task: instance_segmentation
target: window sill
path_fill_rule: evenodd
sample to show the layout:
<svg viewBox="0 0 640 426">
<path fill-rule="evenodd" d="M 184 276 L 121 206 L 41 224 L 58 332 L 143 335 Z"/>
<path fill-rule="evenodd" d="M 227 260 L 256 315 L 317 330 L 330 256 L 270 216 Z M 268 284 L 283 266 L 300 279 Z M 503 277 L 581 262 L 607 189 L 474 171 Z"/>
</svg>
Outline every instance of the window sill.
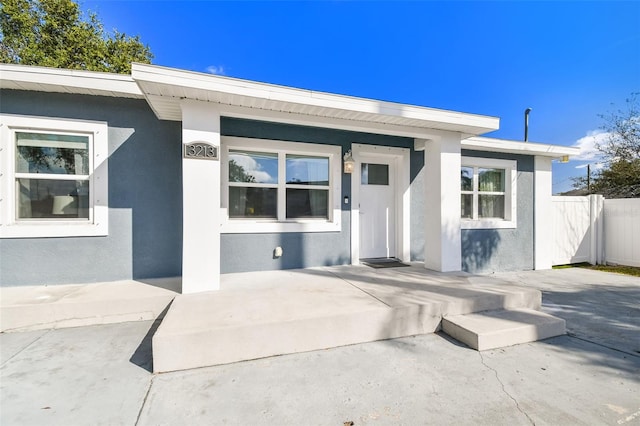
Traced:
<svg viewBox="0 0 640 426">
<path fill-rule="evenodd" d="M 461 229 L 516 229 L 517 225 L 515 221 L 494 219 L 474 220 L 469 220 L 461 219 Z"/>
<path fill-rule="evenodd" d="M 222 224 L 221 229 L 221 233 L 226 234 L 255 233 L 284 233 L 341 232 L 341 225 L 339 221 L 327 222 L 329 221 L 315 221 L 311 220 L 307 221 L 291 222 L 263 221 L 244 220 L 229 220 Z"/>
<path fill-rule="evenodd" d="M 44 238 L 67 237 L 77 237 L 108 236 L 108 226 L 105 224 L 93 224 L 73 222 L 66 222 L 54 223 L 40 222 L 38 223 L 24 223 L 0 226 L 0 238 Z"/>
</svg>

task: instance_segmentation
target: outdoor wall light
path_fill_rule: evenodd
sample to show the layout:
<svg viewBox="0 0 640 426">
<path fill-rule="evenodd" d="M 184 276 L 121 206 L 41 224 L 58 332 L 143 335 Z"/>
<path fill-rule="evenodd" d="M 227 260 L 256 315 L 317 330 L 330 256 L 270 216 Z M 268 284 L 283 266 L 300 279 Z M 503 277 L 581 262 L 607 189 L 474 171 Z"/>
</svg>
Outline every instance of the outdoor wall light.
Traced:
<svg viewBox="0 0 640 426">
<path fill-rule="evenodd" d="M 344 173 L 350 174 L 353 173 L 355 166 L 355 162 L 352 156 L 352 151 L 350 148 L 345 154 L 343 158 L 344 158 Z"/>
<path fill-rule="evenodd" d="M 569 157 L 570 156 L 566 155 L 562 157 L 561 160 L 562 163 L 567 163 L 569 161 Z"/>
</svg>

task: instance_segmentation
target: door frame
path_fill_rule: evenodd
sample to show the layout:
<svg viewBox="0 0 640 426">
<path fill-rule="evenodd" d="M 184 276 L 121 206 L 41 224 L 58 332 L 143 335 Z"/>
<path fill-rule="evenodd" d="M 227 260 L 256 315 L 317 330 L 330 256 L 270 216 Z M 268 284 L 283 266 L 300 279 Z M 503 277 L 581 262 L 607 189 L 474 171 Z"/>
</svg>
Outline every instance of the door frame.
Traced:
<svg viewBox="0 0 640 426">
<path fill-rule="evenodd" d="M 395 214 L 395 235 L 396 257 L 402 261 L 410 261 L 410 149 L 383 146 L 359 144 L 354 143 L 351 147 L 355 165 L 351 178 L 351 196 L 352 200 L 351 213 L 351 265 L 360 265 L 360 222 L 359 211 L 361 178 L 360 174 L 361 168 L 361 156 L 385 158 L 387 160 L 391 159 L 394 165 L 395 179 L 394 191 Z"/>
</svg>

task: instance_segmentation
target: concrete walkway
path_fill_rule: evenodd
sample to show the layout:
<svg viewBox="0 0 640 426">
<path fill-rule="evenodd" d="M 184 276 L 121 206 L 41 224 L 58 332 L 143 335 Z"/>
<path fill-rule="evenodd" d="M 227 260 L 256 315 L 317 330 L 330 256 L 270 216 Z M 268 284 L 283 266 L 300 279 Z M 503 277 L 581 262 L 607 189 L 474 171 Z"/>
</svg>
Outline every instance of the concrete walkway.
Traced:
<svg viewBox="0 0 640 426">
<path fill-rule="evenodd" d="M 179 292 L 181 284 L 180 278 L 169 278 L 141 281 L 127 280 L 101 283 L 42 286 L 0 287 L 0 332 L 6 332 L 62 328 L 145 320 L 154 320 L 163 312 Z"/>
<path fill-rule="evenodd" d="M 573 335 L 479 353 L 438 334 L 403 338 L 159 375 L 151 374 L 151 334 L 155 323 L 146 321 L 0 335 L 0 425 L 160 425 L 164 424 L 339 425 L 352 420 L 356 425 L 373 424 L 640 424 L 640 356 L 632 350 L 637 339 L 640 280 L 619 275 L 573 270 L 516 274 L 520 285 L 535 287 L 548 285 L 557 302 L 547 303 L 543 297 L 543 311 L 563 309 L 567 314 L 592 305 L 590 295 L 602 285 L 610 297 L 601 298 L 594 316 L 587 311 L 566 320 Z M 620 330 L 631 330 L 624 344 L 619 344 Z M 602 323 L 602 317 L 617 320 Z"/>
</svg>

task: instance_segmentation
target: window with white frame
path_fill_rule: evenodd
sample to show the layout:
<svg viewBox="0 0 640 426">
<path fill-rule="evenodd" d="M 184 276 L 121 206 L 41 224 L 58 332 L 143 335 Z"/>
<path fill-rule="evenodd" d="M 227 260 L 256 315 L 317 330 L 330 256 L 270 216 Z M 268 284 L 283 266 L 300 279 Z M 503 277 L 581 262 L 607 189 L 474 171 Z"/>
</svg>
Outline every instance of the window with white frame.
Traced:
<svg viewBox="0 0 640 426">
<path fill-rule="evenodd" d="M 468 157 L 462 157 L 461 178 L 461 222 L 463 228 L 516 228 L 516 194 L 517 162 L 513 160 L 504 160 Z"/>
<path fill-rule="evenodd" d="M 226 212 L 223 216 L 223 232 L 233 233 L 252 232 L 312 232 L 335 231 L 340 229 L 340 178 L 341 166 L 340 159 L 341 147 L 334 146 L 231 137 L 222 137 L 222 195 L 221 204 Z"/>
<path fill-rule="evenodd" d="M 107 192 L 107 123 L 11 115 L 0 115 L 3 157 L 1 165 L 0 188 L 2 195 L 0 205 L 0 236 L 7 238 L 85 236 L 106 235 L 108 231 Z"/>
</svg>

